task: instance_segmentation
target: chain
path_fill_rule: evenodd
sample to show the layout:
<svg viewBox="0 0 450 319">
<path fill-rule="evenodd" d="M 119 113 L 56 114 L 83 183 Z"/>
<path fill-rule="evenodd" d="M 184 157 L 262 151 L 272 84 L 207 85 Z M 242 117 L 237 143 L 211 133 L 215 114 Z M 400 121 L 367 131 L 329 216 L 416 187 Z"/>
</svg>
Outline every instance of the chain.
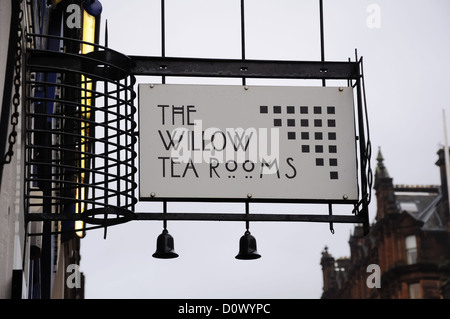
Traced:
<svg viewBox="0 0 450 319">
<path fill-rule="evenodd" d="M 22 27 L 23 12 L 20 8 L 19 15 L 18 24 L 17 28 L 18 36 L 15 61 L 14 80 L 14 92 L 12 100 L 12 104 L 14 109 L 11 115 L 10 123 L 12 127 L 8 139 L 8 149 L 5 155 L 3 160 L 3 164 L 9 164 L 11 161 L 14 154 L 14 149 L 13 149 L 17 139 L 17 131 L 16 129 L 19 122 L 20 91 L 21 87 L 21 79 L 22 57 L 22 36 L 23 32 Z"/>
</svg>

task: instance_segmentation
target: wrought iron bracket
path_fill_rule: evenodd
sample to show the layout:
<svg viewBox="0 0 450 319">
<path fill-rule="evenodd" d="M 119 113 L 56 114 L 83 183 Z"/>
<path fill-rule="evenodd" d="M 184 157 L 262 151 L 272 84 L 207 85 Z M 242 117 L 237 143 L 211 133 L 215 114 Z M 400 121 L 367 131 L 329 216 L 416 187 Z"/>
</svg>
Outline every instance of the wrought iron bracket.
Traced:
<svg viewBox="0 0 450 319">
<path fill-rule="evenodd" d="M 307 61 L 254 60 L 224 59 L 210 59 L 166 57 L 129 56 L 134 64 L 130 71 L 133 75 L 160 76 L 179 76 L 198 77 L 263 78 L 304 79 L 354 80 L 359 77 L 359 68 L 357 62 L 331 62 Z"/>
<path fill-rule="evenodd" d="M 113 207 L 100 209 L 96 211 L 91 211 L 81 214 L 29 214 L 27 218 L 27 222 L 40 221 L 71 221 L 80 220 L 89 224 L 98 225 L 101 227 L 106 227 L 132 221 L 154 221 L 158 220 L 199 221 L 236 221 L 269 222 L 322 222 L 327 223 L 331 222 L 340 223 L 365 223 L 364 217 L 357 215 L 335 215 L 313 214 L 262 214 L 254 213 L 250 214 L 240 213 L 216 213 L 212 214 L 208 213 L 147 213 L 134 213 L 128 210 Z"/>
<path fill-rule="evenodd" d="M 365 114 L 364 109 L 365 103 L 363 85 L 362 62 L 292 61 L 265 60 L 225 59 L 212 59 L 169 57 L 135 56 L 126 56 L 111 50 L 94 52 L 89 55 L 81 55 L 47 51 L 33 50 L 28 50 L 26 58 L 28 66 L 35 71 L 59 71 L 68 70 L 81 73 L 88 72 L 89 76 L 112 81 L 118 80 L 128 75 L 137 76 L 163 76 L 242 78 L 316 79 L 321 80 L 346 80 L 354 83 L 357 93 L 358 122 L 359 126 L 360 156 L 362 160 L 361 171 L 361 202 L 356 205 L 352 216 L 332 215 L 331 207 L 329 214 L 318 215 L 306 214 L 263 214 L 205 213 L 136 213 L 131 210 L 118 208 L 106 205 L 100 209 L 93 209 L 82 214 L 54 214 L 48 213 L 28 214 L 27 221 L 68 221 L 81 220 L 88 224 L 97 225 L 93 228 L 112 226 L 134 220 L 139 221 L 152 220 L 257 221 L 274 221 L 285 222 L 289 221 L 304 222 L 328 222 L 332 231 L 332 223 L 363 223 L 365 233 L 369 232 L 368 207 L 370 200 L 367 182 L 368 148 L 370 144 L 366 145 L 365 133 L 368 129 L 365 123 Z"/>
</svg>

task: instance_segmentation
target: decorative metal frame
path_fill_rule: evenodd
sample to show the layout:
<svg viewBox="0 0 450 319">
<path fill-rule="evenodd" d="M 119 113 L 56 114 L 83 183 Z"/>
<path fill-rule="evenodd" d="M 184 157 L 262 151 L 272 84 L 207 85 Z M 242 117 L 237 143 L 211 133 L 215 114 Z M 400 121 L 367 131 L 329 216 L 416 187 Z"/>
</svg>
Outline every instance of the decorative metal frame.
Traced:
<svg viewBox="0 0 450 319">
<path fill-rule="evenodd" d="M 136 220 L 193 220 L 264 221 L 291 221 L 314 222 L 329 222 L 331 231 L 333 222 L 342 223 L 362 223 L 365 233 L 369 232 L 368 213 L 368 205 L 370 201 L 370 190 L 372 182 L 372 174 L 370 166 L 370 160 L 371 148 L 369 136 L 363 72 L 363 59 L 356 57 L 357 61 L 340 62 L 312 61 L 272 61 L 250 60 L 202 59 L 129 56 L 136 63 L 131 71 L 134 75 L 153 76 L 180 76 L 238 78 L 273 78 L 296 79 L 337 80 L 347 80 L 350 86 L 356 88 L 357 116 L 360 165 L 360 188 L 361 200 L 354 206 L 353 215 L 348 216 L 332 215 L 331 202 L 318 200 L 313 203 L 329 204 L 329 215 L 263 214 L 235 214 L 225 213 L 221 214 L 195 213 L 136 213 Z M 250 198 L 245 202 L 251 202 Z"/>
<path fill-rule="evenodd" d="M 28 49 L 26 55 L 26 68 L 28 76 L 26 85 L 25 130 L 25 202 L 27 221 L 43 220 L 56 220 L 65 221 L 60 229 L 74 229 L 73 222 L 77 220 L 104 227 L 124 222 L 133 219 L 134 207 L 137 201 L 134 192 L 137 187 L 135 179 L 136 168 L 135 161 L 137 156 L 135 146 L 137 139 L 135 133 L 137 124 L 134 118 L 136 111 L 134 104 L 136 94 L 133 89 L 136 79 L 129 71 L 134 62 L 125 55 L 101 46 L 95 45 L 95 50 L 88 54 L 72 54 L 61 51 Z M 30 41 L 50 40 L 63 41 L 78 46 L 85 44 L 78 40 L 33 34 L 28 34 Z M 80 227 L 80 231 L 84 231 L 86 227 Z"/>
</svg>

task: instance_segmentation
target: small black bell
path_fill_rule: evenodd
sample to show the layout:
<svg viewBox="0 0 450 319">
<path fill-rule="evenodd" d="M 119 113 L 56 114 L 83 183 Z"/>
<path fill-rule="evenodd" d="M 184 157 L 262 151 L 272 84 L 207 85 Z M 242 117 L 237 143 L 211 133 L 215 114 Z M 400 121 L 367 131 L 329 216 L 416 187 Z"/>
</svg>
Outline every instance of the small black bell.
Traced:
<svg viewBox="0 0 450 319">
<path fill-rule="evenodd" d="M 152 256 L 155 258 L 165 259 L 176 258 L 180 256 L 174 252 L 174 240 L 172 236 L 168 233 L 167 229 L 164 229 L 162 233 L 158 236 L 157 240 L 157 244 L 156 251 Z"/>
<path fill-rule="evenodd" d="M 234 258 L 244 260 L 258 259 L 262 256 L 258 254 L 257 250 L 256 241 L 255 237 L 251 235 L 249 231 L 247 230 L 244 235 L 240 238 L 239 247 L 239 252 L 237 256 Z"/>
</svg>

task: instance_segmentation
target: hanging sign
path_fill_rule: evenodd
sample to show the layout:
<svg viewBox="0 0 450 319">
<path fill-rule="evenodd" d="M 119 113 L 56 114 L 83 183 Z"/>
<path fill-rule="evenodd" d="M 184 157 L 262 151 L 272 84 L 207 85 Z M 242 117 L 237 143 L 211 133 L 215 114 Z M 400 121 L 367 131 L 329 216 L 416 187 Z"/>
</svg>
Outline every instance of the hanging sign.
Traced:
<svg viewBox="0 0 450 319">
<path fill-rule="evenodd" d="M 287 87 L 203 85 L 160 85 L 140 84 L 139 89 L 139 190 L 141 200 L 221 200 L 284 201 L 288 202 L 303 201 L 340 201 L 353 202 L 358 200 L 356 142 L 353 91 L 351 87 Z"/>
</svg>

